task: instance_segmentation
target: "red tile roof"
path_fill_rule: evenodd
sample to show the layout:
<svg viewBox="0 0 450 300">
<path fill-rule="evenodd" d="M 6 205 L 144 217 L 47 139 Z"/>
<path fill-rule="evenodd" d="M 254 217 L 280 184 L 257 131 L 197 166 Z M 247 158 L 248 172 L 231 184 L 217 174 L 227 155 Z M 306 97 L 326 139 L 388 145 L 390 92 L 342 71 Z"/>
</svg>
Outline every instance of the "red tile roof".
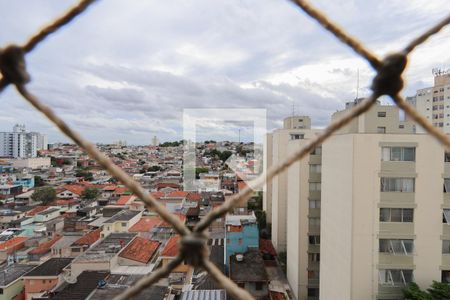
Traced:
<svg viewBox="0 0 450 300">
<path fill-rule="evenodd" d="M 129 232 L 150 232 L 153 228 L 154 227 L 162 222 L 162 218 L 154 216 L 156 217 L 144 217 L 142 218 L 135 224 L 129 229 Z"/>
<path fill-rule="evenodd" d="M 271 241 L 272 240 L 264 239 L 260 239 L 260 246 L 259 248 L 261 253 L 265 253 L 269 254 L 273 256 L 277 256 L 277 253 Z"/>
<path fill-rule="evenodd" d="M 27 237 L 15 237 L 11 239 L 4 242 L 0 243 L 0 250 L 8 249 L 18 245 L 24 242 L 30 238 Z"/>
<path fill-rule="evenodd" d="M 162 182 L 157 184 L 155 185 L 157 186 L 155 186 L 157 190 L 161 190 L 160 189 L 168 187 L 178 189 L 180 188 L 180 185 L 175 183 L 168 183 Z"/>
<path fill-rule="evenodd" d="M 178 217 L 183 223 L 186 221 L 186 216 L 179 213 L 174 213 L 174 215 Z M 173 227 L 172 225 L 164 221 L 162 221 L 159 225 L 158 223 L 158 227 Z"/>
<path fill-rule="evenodd" d="M 241 232 L 243 229 L 243 227 L 238 225 L 227 225 L 227 232 Z"/>
<path fill-rule="evenodd" d="M 192 201 L 200 201 L 202 198 L 200 193 L 196 192 L 189 192 L 187 196 L 187 200 Z"/>
<path fill-rule="evenodd" d="M 174 257 L 178 255 L 179 249 L 179 245 L 178 240 L 179 242 L 180 236 L 178 235 L 174 235 L 176 236 L 173 236 L 168 240 L 166 245 L 163 250 L 160 254 L 160 256 L 170 257 Z"/>
<path fill-rule="evenodd" d="M 147 264 L 153 256 L 160 244 L 158 241 L 149 240 L 141 237 L 136 237 L 131 243 L 127 245 L 119 255 L 121 257 L 132 260 Z"/>
<path fill-rule="evenodd" d="M 157 199 L 159 199 L 165 196 L 165 193 L 163 192 L 152 192 L 151 195 L 155 197 Z"/>
<path fill-rule="evenodd" d="M 91 245 L 97 241 L 100 237 L 101 229 L 96 229 L 86 234 L 73 243 L 72 246 L 76 246 Z"/>
<path fill-rule="evenodd" d="M 184 191 L 174 191 L 172 192 L 171 192 L 167 194 L 166 195 L 167 198 L 185 198 L 188 194 L 188 192 Z"/>
<path fill-rule="evenodd" d="M 57 234 L 54 238 L 39 245 L 35 248 L 28 252 L 28 254 L 44 254 L 50 251 L 50 249 L 58 240 L 62 238 L 62 236 L 58 235 Z"/>
<path fill-rule="evenodd" d="M 26 213 L 26 216 L 33 216 L 45 210 L 51 206 L 36 206 L 36 207 Z"/>
<path fill-rule="evenodd" d="M 121 196 L 117 201 L 116 204 L 119 205 L 126 205 L 129 201 L 130 203 L 132 199 L 136 197 L 132 195 L 125 195 Z"/>
<path fill-rule="evenodd" d="M 128 189 L 129 188 L 123 187 L 117 187 L 114 191 L 115 194 L 124 194 L 128 192 L 129 192 Z"/>
<path fill-rule="evenodd" d="M 108 185 L 102 188 L 104 189 L 102 190 L 107 191 L 115 191 L 117 188 L 117 186 L 113 185 Z"/>
<path fill-rule="evenodd" d="M 86 188 L 86 186 L 76 185 L 64 185 L 63 188 L 73 193 L 74 194 L 81 195 L 81 194 Z"/>
</svg>

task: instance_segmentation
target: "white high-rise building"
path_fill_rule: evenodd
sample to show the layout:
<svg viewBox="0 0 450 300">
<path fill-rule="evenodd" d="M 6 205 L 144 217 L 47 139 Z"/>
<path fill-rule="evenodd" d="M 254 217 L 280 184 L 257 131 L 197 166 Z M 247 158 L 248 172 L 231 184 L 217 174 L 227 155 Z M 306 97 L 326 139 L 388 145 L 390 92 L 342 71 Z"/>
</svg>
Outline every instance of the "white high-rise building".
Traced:
<svg viewBox="0 0 450 300">
<path fill-rule="evenodd" d="M 25 125 L 16 124 L 13 128 L 13 132 L 0 132 L 0 157 L 7 157 L 22 158 L 37 157 L 37 150 L 43 150 L 47 149 L 48 142 L 47 140 L 47 136 L 36 132 L 26 132 Z"/>
<path fill-rule="evenodd" d="M 450 134 L 450 71 L 435 70 L 433 71 L 434 77 L 434 86 L 418 90 L 416 93 L 415 97 L 408 97 L 408 102 L 416 107 L 419 113 L 426 117 L 433 125 L 442 129 L 446 134 Z M 418 127 L 416 132 L 425 133 L 422 127 Z"/>
</svg>

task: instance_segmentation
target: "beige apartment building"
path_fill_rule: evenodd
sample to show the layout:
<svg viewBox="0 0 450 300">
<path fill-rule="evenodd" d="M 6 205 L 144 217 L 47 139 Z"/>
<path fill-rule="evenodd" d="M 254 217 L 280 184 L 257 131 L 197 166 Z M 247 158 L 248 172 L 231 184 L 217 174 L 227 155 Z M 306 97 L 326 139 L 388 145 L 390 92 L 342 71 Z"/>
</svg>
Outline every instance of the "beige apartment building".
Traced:
<svg viewBox="0 0 450 300">
<path fill-rule="evenodd" d="M 446 161 L 443 148 L 429 135 L 415 133 L 412 123 L 400 121 L 398 107 L 377 105 L 331 137 L 322 146 L 321 234 L 320 263 L 320 298 L 328 299 L 403 299 L 401 290 L 408 282 L 415 281 L 422 288 L 428 288 L 433 280 L 446 282 L 450 279 L 450 163 Z M 343 110 L 332 115 L 334 119 L 349 111 Z"/>
<path fill-rule="evenodd" d="M 408 101 L 435 126 L 441 128 L 446 134 L 450 134 L 450 70 L 445 71 L 439 70 L 434 70 L 434 86 L 418 90 L 415 96 L 411 97 L 408 97 Z M 417 127 L 417 132 L 424 133 L 424 131 L 421 127 Z"/>
<path fill-rule="evenodd" d="M 266 186 L 266 191 L 263 197 L 263 206 L 268 216 L 268 223 L 271 223 L 271 227 L 272 241 L 277 251 L 286 251 L 287 223 L 286 215 L 287 211 L 287 173 L 282 173 L 273 180 L 268 182 Z M 277 164 L 284 160 L 287 156 L 288 152 L 288 141 L 304 139 L 306 135 L 314 134 L 317 130 L 311 129 L 311 121 L 309 117 L 305 116 L 293 116 L 285 119 L 282 129 L 275 130 L 267 135 L 267 145 L 266 149 L 267 153 L 267 168 Z"/>
<path fill-rule="evenodd" d="M 306 158 L 290 167 L 288 171 L 278 176 L 266 185 L 266 191 L 264 195 L 264 205 L 267 215 L 268 222 L 272 224 L 272 240 L 277 251 L 282 252 L 286 251 L 287 257 L 287 278 L 297 299 L 317 299 L 319 286 L 320 232 L 320 179 L 321 163 L 320 147 Z M 306 116 L 293 116 L 285 119 L 283 127 L 268 135 L 267 142 L 267 167 L 277 164 L 286 158 L 289 154 L 303 146 L 313 137 L 321 131 L 317 129 L 311 129 L 311 119 Z"/>
</svg>

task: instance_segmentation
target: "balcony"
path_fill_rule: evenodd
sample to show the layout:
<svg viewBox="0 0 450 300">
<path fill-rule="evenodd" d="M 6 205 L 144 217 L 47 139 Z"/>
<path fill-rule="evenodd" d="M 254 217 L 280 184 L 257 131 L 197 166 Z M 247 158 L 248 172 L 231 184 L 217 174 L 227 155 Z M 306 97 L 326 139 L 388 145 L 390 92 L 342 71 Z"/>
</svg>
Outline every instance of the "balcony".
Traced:
<svg viewBox="0 0 450 300">
<path fill-rule="evenodd" d="M 410 222 L 403 222 L 405 223 L 399 222 L 380 222 L 380 226 L 379 235 L 380 238 L 384 237 L 385 238 L 393 237 L 400 238 L 412 238 L 414 235 L 414 223 Z M 450 225 L 445 225 L 448 226 L 450 231 Z"/>
<path fill-rule="evenodd" d="M 310 156 L 309 163 L 312 164 L 321 164 L 321 155 L 315 155 L 311 154 Z"/>
<path fill-rule="evenodd" d="M 414 256 L 412 255 L 399 255 L 387 253 L 379 253 L 379 265 L 383 267 L 384 268 L 389 268 L 393 267 L 400 268 L 413 268 L 414 264 Z"/>
<path fill-rule="evenodd" d="M 413 161 L 382 161 L 381 164 L 381 172 L 383 173 L 396 174 L 404 176 L 405 175 L 409 177 L 409 176 L 413 176 L 416 174 L 415 171 L 415 162 Z"/>
<path fill-rule="evenodd" d="M 405 287 L 401 286 L 391 286 L 379 285 L 378 288 L 378 294 L 377 299 L 403 299 L 403 295 L 402 290 Z"/>
<path fill-rule="evenodd" d="M 320 217 L 320 208 L 310 208 L 309 210 L 308 217 L 314 217 L 312 218 L 319 217 Z"/>
<path fill-rule="evenodd" d="M 321 192 L 319 191 L 309 191 L 309 199 L 312 200 L 320 200 L 321 198 Z"/>
<path fill-rule="evenodd" d="M 415 199 L 415 193 L 413 192 L 380 192 L 380 202 L 383 203 L 396 203 L 401 204 L 410 203 L 414 203 Z"/>
</svg>

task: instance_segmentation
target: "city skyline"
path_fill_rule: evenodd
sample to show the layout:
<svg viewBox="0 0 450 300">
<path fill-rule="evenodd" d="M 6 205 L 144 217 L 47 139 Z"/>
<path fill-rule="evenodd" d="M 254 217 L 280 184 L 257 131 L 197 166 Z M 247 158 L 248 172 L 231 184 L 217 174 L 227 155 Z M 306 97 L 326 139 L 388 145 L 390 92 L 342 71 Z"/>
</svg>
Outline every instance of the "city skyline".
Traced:
<svg viewBox="0 0 450 300">
<path fill-rule="evenodd" d="M 360 96 L 366 96 L 373 73 L 365 62 L 334 40 L 317 38 L 329 35 L 286 1 L 271 1 L 255 4 L 249 1 L 213 5 L 205 1 L 189 1 L 182 5 L 149 3 L 134 3 L 126 7 L 121 2 L 111 1 L 107 5 L 101 2 L 93 6 L 82 19 L 57 33 L 26 59 L 33 78 L 30 88 L 67 120 L 73 126 L 94 142 L 110 142 L 120 139 L 136 145 L 158 133 L 161 141 L 181 139 L 182 108 L 229 107 L 266 108 L 269 112 L 268 130 L 282 126 L 279 120 L 291 114 L 294 101 L 296 114 L 312 116 L 314 127 L 322 127 L 328 123 L 331 114 L 355 97 L 358 68 L 360 76 Z M 327 3 L 320 1 L 316 4 L 345 28 L 352 28 L 351 32 L 379 54 L 384 54 L 400 46 L 444 16 L 445 1 L 431 2 L 416 0 L 404 7 L 401 1 L 380 2 L 356 1 L 343 3 Z M 60 14 L 73 3 L 68 1 L 31 3 L 25 11 L 24 1 L 0 2 L 0 10 L 18 12 L 0 20 L 0 26 L 10 29 L 0 37 L 2 43 L 13 42 L 20 43 L 51 18 Z M 430 87 L 433 79 L 431 70 L 436 67 L 447 68 L 450 64 L 440 53 L 448 53 L 449 29 L 444 29 L 442 33 L 414 52 L 406 75 L 407 83 L 404 96 L 413 95 L 417 89 Z M 3 108 L 0 114 L 1 131 L 7 129 L 15 123 L 30 120 L 29 127 L 49 134 L 49 142 L 66 140 L 50 123 L 20 99 L 9 87 L 0 99 Z M 17 26 L 17 15 L 26 20 Z M 123 13 L 116 15 L 110 12 L 118 9 Z"/>
</svg>

